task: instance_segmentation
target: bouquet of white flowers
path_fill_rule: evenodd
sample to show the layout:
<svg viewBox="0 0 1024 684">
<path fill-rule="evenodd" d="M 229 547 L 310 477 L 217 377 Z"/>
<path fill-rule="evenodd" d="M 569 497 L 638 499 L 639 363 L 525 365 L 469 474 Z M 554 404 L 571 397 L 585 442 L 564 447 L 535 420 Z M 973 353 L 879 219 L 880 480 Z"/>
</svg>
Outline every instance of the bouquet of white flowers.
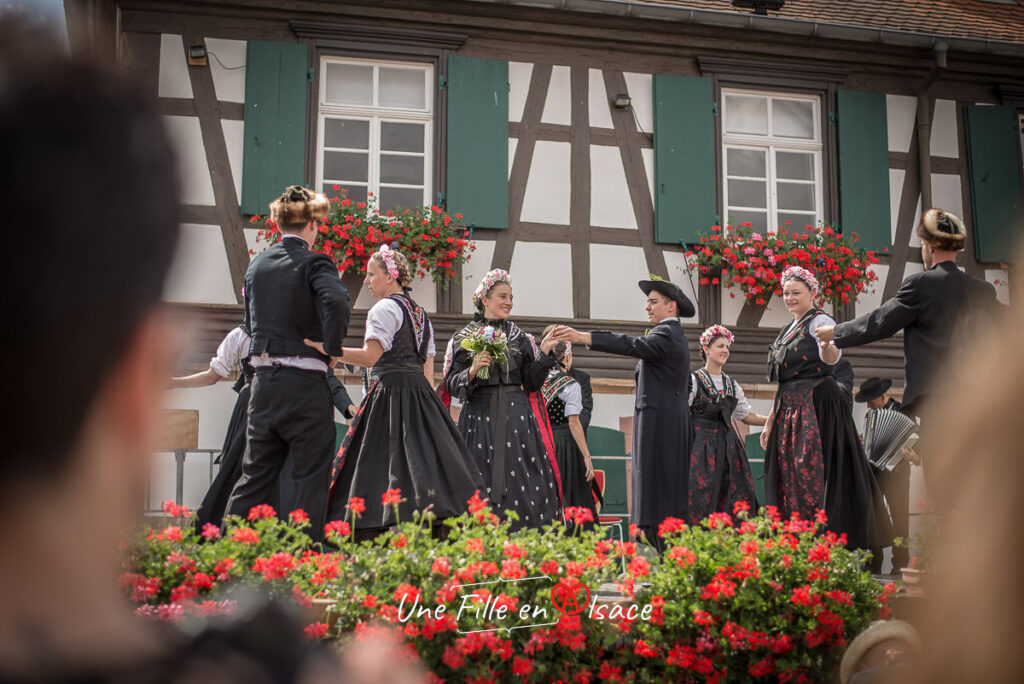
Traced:
<svg viewBox="0 0 1024 684">
<path fill-rule="evenodd" d="M 492 326 L 488 325 L 478 328 L 468 333 L 461 343 L 461 347 L 471 352 L 474 357 L 485 350 L 492 355 L 494 362 L 507 364 L 509 351 L 507 337 L 503 331 L 496 329 Z M 489 379 L 490 367 L 484 366 L 478 370 L 477 377 L 483 380 Z M 506 374 L 508 369 L 506 364 Z"/>
</svg>

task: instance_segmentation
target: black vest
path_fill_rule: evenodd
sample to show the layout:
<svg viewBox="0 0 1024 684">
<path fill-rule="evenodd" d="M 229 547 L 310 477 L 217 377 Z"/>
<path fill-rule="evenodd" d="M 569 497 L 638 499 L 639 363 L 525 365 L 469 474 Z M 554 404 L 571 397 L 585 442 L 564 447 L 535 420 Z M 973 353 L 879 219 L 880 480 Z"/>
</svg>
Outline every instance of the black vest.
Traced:
<svg viewBox="0 0 1024 684">
<path fill-rule="evenodd" d="M 388 296 L 399 305 L 402 311 L 403 319 L 402 324 L 393 339 L 391 348 L 382 354 L 375 366 L 423 365 L 427 358 L 430 327 L 429 319 L 425 311 L 407 295 L 403 293 Z"/>
<path fill-rule="evenodd" d="M 816 337 L 809 332 L 810 322 L 818 315 L 825 312 L 819 309 L 811 309 L 795 329 L 783 328 L 772 347 L 782 352 L 781 361 L 777 367 L 777 382 L 784 382 L 788 380 L 806 379 L 833 375 L 833 368 L 820 359 Z"/>
<path fill-rule="evenodd" d="M 312 252 L 304 241 L 296 238 L 286 238 L 258 255 L 250 264 L 245 277 L 246 318 L 251 339 L 250 355 L 258 355 L 265 352 L 273 356 L 296 356 L 318 358 L 328 363 L 329 358 L 304 343 L 303 339 L 322 340 L 324 329 L 317 299 L 310 283 L 310 269 L 317 260 L 330 259 L 324 255 Z M 344 294 L 339 277 L 338 288 Z"/>
</svg>

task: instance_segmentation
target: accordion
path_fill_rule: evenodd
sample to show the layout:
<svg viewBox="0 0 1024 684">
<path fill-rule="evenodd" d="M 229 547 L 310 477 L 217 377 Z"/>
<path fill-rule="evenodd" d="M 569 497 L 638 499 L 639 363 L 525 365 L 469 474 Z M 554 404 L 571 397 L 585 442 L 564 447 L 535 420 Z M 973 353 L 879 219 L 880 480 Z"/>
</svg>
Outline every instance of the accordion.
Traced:
<svg viewBox="0 0 1024 684">
<path fill-rule="evenodd" d="M 901 450 L 918 428 L 917 422 L 902 413 L 889 409 L 871 409 L 866 412 L 864 435 L 864 446 L 866 455 L 871 465 L 878 471 L 892 471 L 903 461 Z"/>
</svg>

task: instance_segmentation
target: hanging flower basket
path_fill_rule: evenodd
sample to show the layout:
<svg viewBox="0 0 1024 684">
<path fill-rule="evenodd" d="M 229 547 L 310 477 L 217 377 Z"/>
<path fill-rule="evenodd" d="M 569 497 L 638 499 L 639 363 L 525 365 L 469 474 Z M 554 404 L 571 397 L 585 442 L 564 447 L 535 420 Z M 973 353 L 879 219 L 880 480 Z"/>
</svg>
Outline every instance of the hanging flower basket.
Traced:
<svg viewBox="0 0 1024 684">
<path fill-rule="evenodd" d="M 444 286 L 456 275 L 458 266 L 468 261 L 476 246 L 469 238 L 469 230 L 462 222 L 463 215 L 459 212 L 453 215 L 436 206 L 425 206 L 379 212 L 376 197 L 370 192 L 366 202 L 356 202 L 346 197 L 344 190 L 335 185 L 334 190 L 341 192 L 341 197 L 331 197 L 330 217 L 321 223 L 313 251 L 331 256 L 347 285 L 354 284 L 358 287 L 358 279 L 365 275 L 367 258 L 384 243 L 397 243 L 396 249 L 408 257 L 418 276 L 423 277 L 429 274 L 434 281 Z M 261 227 L 257 235 L 259 242 L 273 244 L 281 240 L 281 230 L 267 216 L 255 215 L 249 221 Z"/>
<path fill-rule="evenodd" d="M 773 235 L 756 233 L 748 223 L 738 226 L 712 226 L 709 233 L 702 233 L 694 249 L 686 252 L 687 266 L 691 276 L 696 271 L 700 285 L 718 285 L 740 288 L 749 306 L 765 307 L 773 294 L 781 296 L 780 274 L 789 266 L 801 266 L 814 272 L 822 286 L 818 299 L 837 306 L 853 302 L 878 278 L 869 267 L 880 262 L 874 252 L 857 248 L 855 244 L 859 239 L 856 233 L 845 235 L 826 225 L 808 226 L 799 231 L 781 228 Z"/>
</svg>

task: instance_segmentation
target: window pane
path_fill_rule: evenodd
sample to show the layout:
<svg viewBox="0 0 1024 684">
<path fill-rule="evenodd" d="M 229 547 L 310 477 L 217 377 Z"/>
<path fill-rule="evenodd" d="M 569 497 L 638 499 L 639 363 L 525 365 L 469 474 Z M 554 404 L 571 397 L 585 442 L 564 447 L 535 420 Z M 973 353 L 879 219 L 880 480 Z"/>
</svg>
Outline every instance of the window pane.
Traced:
<svg viewBox="0 0 1024 684">
<path fill-rule="evenodd" d="M 328 62 L 326 66 L 326 101 L 346 104 L 361 105 L 372 105 L 373 70 L 372 66 L 366 66 L 334 63 Z"/>
<path fill-rule="evenodd" d="M 382 183 L 392 183 L 412 185 L 423 185 L 424 173 L 424 158 L 420 156 L 407 156 L 380 154 L 380 179 Z"/>
<path fill-rule="evenodd" d="M 379 72 L 380 86 L 379 105 L 383 107 L 390 107 L 425 110 L 426 105 L 424 72 L 420 69 L 408 69 L 389 67 L 381 67 Z"/>
<path fill-rule="evenodd" d="M 339 181 L 345 181 L 368 182 L 368 154 L 364 153 L 325 151 L 324 156 L 324 178 Z"/>
<path fill-rule="evenodd" d="M 809 226 L 814 226 L 816 223 L 816 216 L 812 214 L 785 213 L 779 212 L 779 225 L 790 230 L 803 230 Z"/>
<path fill-rule="evenodd" d="M 766 156 L 764 150 L 758 150 L 727 148 L 727 176 L 745 176 L 765 178 L 765 160 Z"/>
<path fill-rule="evenodd" d="M 773 135 L 805 139 L 814 139 L 813 103 L 807 101 L 773 100 Z"/>
<path fill-rule="evenodd" d="M 415 152 L 422 153 L 424 149 L 424 126 L 420 124 L 381 122 L 381 149 L 386 151 Z"/>
<path fill-rule="evenodd" d="M 730 179 L 728 182 L 728 202 L 730 206 L 735 206 L 765 208 L 767 207 L 766 195 L 766 183 L 758 181 L 736 180 Z"/>
<path fill-rule="evenodd" d="M 725 100 L 725 131 L 731 133 L 740 133 L 759 134 L 763 135 L 767 133 L 767 100 L 762 97 L 735 95 L 726 95 Z"/>
<path fill-rule="evenodd" d="M 780 182 L 777 185 L 777 190 L 778 208 L 781 210 L 815 210 L 814 197 L 814 185 Z M 730 195 L 730 203 L 732 199 Z"/>
<path fill-rule="evenodd" d="M 389 209 L 395 209 L 399 207 L 406 208 L 415 208 L 423 205 L 423 189 L 418 189 L 381 187 L 379 197 L 381 211 L 385 211 Z"/>
<path fill-rule="evenodd" d="M 345 197 L 357 202 L 365 201 L 367 196 L 367 190 L 366 186 L 362 186 L 350 184 L 341 184 L 339 190 L 334 190 L 333 187 L 339 184 L 328 183 L 324 183 L 323 188 L 323 192 L 328 198 L 333 197 L 343 197 L 342 189 L 347 190 Z"/>
<path fill-rule="evenodd" d="M 748 221 L 751 225 L 751 228 L 762 233 L 767 231 L 767 216 L 765 212 L 760 212 L 740 211 L 730 210 L 728 213 L 728 224 L 737 227 L 741 226 Z"/>
<path fill-rule="evenodd" d="M 782 179 L 801 180 L 814 180 L 814 155 L 806 153 L 786 152 L 780 151 L 776 153 L 776 170 L 778 178 Z"/>
<path fill-rule="evenodd" d="M 369 122 L 365 121 L 329 118 L 324 121 L 324 147 L 330 147 L 364 149 L 369 149 Z"/>
</svg>

